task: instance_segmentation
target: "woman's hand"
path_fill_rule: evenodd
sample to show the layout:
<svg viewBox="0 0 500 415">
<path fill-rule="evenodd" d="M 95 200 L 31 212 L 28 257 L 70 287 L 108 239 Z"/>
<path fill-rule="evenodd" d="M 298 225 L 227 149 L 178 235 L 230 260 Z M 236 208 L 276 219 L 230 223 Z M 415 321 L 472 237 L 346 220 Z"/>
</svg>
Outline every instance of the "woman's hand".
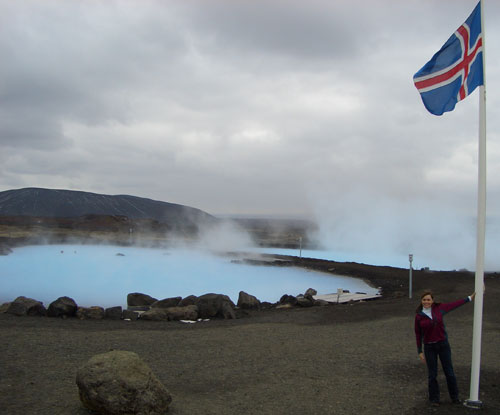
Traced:
<svg viewBox="0 0 500 415">
<path fill-rule="evenodd" d="M 425 363 L 425 360 L 424 353 L 419 353 L 419 357 L 422 362 Z"/>
<path fill-rule="evenodd" d="M 475 295 L 476 297 L 476 292 L 475 292 L 470 295 L 471 301 L 474 300 Z M 485 284 L 483 284 L 483 294 L 484 296 L 485 288 Z"/>
</svg>

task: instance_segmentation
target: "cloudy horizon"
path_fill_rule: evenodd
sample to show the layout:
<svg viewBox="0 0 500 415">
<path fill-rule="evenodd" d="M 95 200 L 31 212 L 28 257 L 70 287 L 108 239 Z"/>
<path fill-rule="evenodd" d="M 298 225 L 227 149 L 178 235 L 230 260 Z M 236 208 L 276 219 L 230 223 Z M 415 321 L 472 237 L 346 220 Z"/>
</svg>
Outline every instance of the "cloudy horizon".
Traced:
<svg viewBox="0 0 500 415">
<path fill-rule="evenodd" d="M 468 221 L 476 215 L 478 103 L 477 90 L 451 112 L 437 118 L 426 111 L 411 79 L 468 16 L 478 2 L 473 0 L 409 1 L 382 0 L 367 5 L 365 1 L 221 1 L 43 1 L 25 0 L 0 3 L 0 50 L 3 60 L 0 70 L 0 191 L 26 187 L 57 188 L 107 194 L 126 194 L 196 207 L 214 215 L 231 214 L 313 217 L 333 244 L 373 250 L 381 244 L 400 251 L 444 249 L 444 255 L 467 256 L 467 263 L 473 262 L 475 230 Z M 499 80 L 497 73 L 500 30 L 494 23 L 500 15 L 500 3 L 486 0 L 486 73 L 488 97 L 488 216 L 499 219 L 500 153 L 497 108 Z M 496 227 L 487 230 L 491 248 L 497 243 Z M 496 266 L 495 252 L 488 248 L 492 263 Z"/>
</svg>

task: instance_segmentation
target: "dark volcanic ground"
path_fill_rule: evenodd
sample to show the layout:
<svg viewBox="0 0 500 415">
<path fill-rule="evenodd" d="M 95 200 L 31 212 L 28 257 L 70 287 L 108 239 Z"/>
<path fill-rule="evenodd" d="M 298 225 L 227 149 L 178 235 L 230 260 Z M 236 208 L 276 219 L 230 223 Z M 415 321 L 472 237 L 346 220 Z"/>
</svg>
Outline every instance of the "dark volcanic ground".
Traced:
<svg viewBox="0 0 500 415">
<path fill-rule="evenodd" d="M 500 280 L 497 274 L 487 274 L 484 311 L 480 397 L 485 405 L 480 412 L 460 406 L 452 406 L 447 396 L 444 378 L 440 375 L 443 404 L 438 408 L 430 408 L 427 403 L 426 368 L 417 358 L 413 329 L 414 315 L 419 293 L 425 288 L 431 288 L 439 301 L 450 301 L 466 296 L 474 290 L 474 276 L 470 273 L 413 271 L 415 299 L 408 299 L 408 271 L 402 269 L 294 258 L 295 265 L 362 278 L 383 289 L 383 299 L 358 303 L 300 309 L 255 311 L 238 320 L 217 320 L 189 325 L 173 322 L 80 321 L 75 319 L 23 318 L 0 314 L 0 414 L 89 414 L 81 406 L 75 381 L 76 369 L 94 354 L 116 349 L 134 351 L 147 362 L 173 395 L 170 413 L 176 415 L 211 414 L 428 414 L 500 414 L 500 360 L 497 355 L 500 338 Z M 445 316 L 457 376 L 463 399 L 469 397 L 473 305 L 467 304 Z"/>
</svg>

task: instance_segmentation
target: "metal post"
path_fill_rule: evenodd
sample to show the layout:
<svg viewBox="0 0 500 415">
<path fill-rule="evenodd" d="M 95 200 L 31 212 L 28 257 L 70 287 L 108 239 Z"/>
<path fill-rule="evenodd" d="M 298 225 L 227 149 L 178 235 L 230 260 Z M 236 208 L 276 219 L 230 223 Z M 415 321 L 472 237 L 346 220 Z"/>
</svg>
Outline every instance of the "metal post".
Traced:
<svg viewBox="0 0 500 415">
<path fill-rule="evenodd" d="M 338 288 L 337 291 L 337 304 L 338 304 L 340 300 L 340 296 L 343 294 L 343 290 L 342 288 Z"/>
<path fill-rule="evenodd" d="M 300 248 L 299 254 L 299 258 L 302 258 L 302 237 L 300 237 L 299 240 L 299 250 Z"/>
<path fill-rule="evenodd" d="M 471 371 L 470 397 L 465 404 L 471 408 L 478 408 L 482 407 L 482 402 L 479 398 L 481 347 L 483 306 L 484 284 L 484 267 L 485 245 L 486 200 L 486 142 L 484 104 L 479 106 L 483 108 L 481 112 L 479 150 L 478 207 L 477 230 L 476 264 L 475 279 L 475 289 L 473 331 Z M 482 98 L 481 102 L 485 103 L 484 90 L 484 86 L 480 86 L 480 90 Z"/>
<path fill-rule="evenodd" d="M 485 41 L 484 18 L 484 0 L 480 1 L 482 45 L 483 73 L 483 85 L 479 87 L 479 133 L 478 156 L 478 194 L 476 255 L 475 288 L 473 331 L 470 394 L 469 399 L 464 403 L 468 407 L 477 409 L 482 407 L 482 402 L 479 398 L 481 347 L 483 306 L 484 284 L 485 229 L 486 223 L 486 180 L 487 176 L 486 165 L 486 104 Z"/>
<path fill-rule="evenodd" d="M 412 268 L 413 254 L 409 254 L 409 264 L 410 262 L 409 271 L 409 298 L 412 299 Z"/>
</svg>

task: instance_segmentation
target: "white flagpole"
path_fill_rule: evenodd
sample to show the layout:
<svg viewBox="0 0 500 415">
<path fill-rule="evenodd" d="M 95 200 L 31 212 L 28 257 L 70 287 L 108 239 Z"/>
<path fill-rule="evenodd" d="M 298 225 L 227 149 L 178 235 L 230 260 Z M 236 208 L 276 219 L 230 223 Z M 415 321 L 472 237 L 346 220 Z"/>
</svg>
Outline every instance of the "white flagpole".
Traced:
<svg viewBox="0 0 500 415">
<path fill-rule="evenodd" d="M 473 334 L 471 372 L 470 397 L 465 403 L 466 406 L 477 408 L 481 407 L 482 403 L 479 399 L 479 387 L 482 325 L 484 282 L 485 233 L 486 215 L 486 98 L 485 87 L 486 83 L 485 74 L 485 40 L 484 23 L 483 0 L 480 1 L 481 15 L 482 49 L 483 67 L 483 85 L 479 87 L 479 133 L 478 166 L 478 196 L 477 229 L 476 264 L 475 279 L 475 292 Z"/>
</svg>

